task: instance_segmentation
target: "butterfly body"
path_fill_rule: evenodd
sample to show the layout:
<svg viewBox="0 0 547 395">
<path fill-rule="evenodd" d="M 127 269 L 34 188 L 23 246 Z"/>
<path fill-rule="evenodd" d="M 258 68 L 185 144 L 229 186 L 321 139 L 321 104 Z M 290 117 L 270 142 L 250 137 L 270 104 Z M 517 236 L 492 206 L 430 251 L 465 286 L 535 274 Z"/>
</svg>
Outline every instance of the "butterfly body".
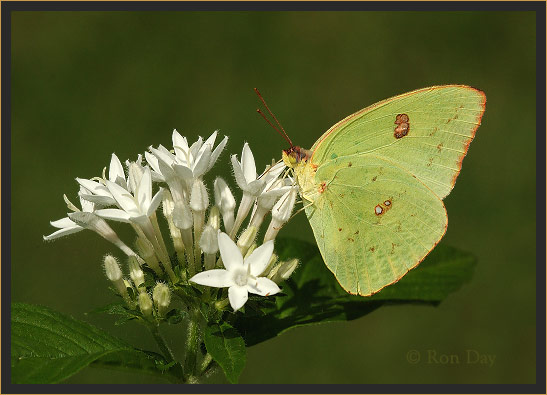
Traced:
<svg viewBox="0 0 547 395">
<path fill-rule="evenodd" d="M 466 86 L 452 85 L 426 88 L 385 100 L 351 115 L 333 126 L 313 146 L 310 153 L 295 146 L 283 153 L 284 162 L 293 169 L 306 209 L 306 213 L 325 263 L 345 290 L 353 294 L 368 296 L 397 281 L 421 262 L 445 234 L 447 227 L 447 214 L 442 200 L 451 190 L 460 171 L 462 162 L 484 112 L 485 98 L 484 93 Z"/>
</svg>

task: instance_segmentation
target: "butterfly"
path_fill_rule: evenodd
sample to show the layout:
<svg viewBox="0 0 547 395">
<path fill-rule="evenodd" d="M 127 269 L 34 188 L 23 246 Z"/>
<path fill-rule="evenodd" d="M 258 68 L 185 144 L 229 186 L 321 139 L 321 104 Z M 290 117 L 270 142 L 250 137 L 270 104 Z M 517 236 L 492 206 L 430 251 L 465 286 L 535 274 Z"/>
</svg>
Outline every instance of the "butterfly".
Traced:
<svg viewBox="0 0 547 395">
<path fill-rule="evenodd" d="M 465 85 L 444 85 L 416 90 L 379 102 L 348 116 L 330 128 L 307 150 L 293 145 L 282 153 L 283 162 L 293 170 L 306 213 L 324 262 L 344 289 L 351 294 L 368 296 L 399 280 L 410 270 L 417 266 L 440 241 L 447 229 L 447 215 L 443 200 L 451 191 L 461 170 L 463 160 L 479 126 L 485 109 L 486 98 L 483 92 Z"/>
</svg>

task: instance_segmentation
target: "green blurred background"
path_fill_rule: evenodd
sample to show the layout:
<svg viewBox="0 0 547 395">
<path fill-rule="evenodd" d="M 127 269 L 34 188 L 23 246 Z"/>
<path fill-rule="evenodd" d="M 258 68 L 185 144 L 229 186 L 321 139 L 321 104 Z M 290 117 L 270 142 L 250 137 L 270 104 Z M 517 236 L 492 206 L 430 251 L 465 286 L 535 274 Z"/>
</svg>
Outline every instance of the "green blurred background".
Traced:
<svg viewBox="0 0 547 395">
<path fill-rule="evenodd" d="M 88 230 L 48 244 L 41 237 L 55 230 L 47 222 L 67 215 L 62 193 L 77 201 L 75 176 L 87 178 L 99 175 L 114 151 L 121 159 L 134 158 L 151 144 L 170 146 L 173 127 L 193 140 L 199 135 L 207 136 L 216 128 L 231 138 L 214 171 L 232 181 L 228 152 L 240 154 L 243 141 L 248 141 L 261 169 L 287 145 L 255 112 L 258 102 L 252 88 L 259 88 L 295 143 L 308 148 L 330 126 L 349 114 L 382 99 L 411 90 L 437 84 L 469 84 L 486 92 L 486 112 L 453 193 L 445 201 L 449 215 L 449 228 L 443 242 L 474 253 L 479 258 L 474 279 L 436 308 L 421 306 L 385 307 L 356 321 L 298 328 L 248 350 L 248 359 L 241 383 L 530 383 L 535 381 L 535 114 L 535 14 L 521 12 L 15 12 L 12 21 L 12 300 L 42 304 L 91 322 L 145 348 L 155 347 L 146 332 L 135 324 L 115 328 L 112 318 L 83 313 L 113 301 L 100 262 L 107 251 L 122 257 L 115 247 Z M 146 376 L 88 368 L 67 381 L 71 383 L 162 382 Z M 281 231 L 283 235 L 313 241 L 313 235 L 304 215 L 300 215 Z M 427 362 L 428 349 L 440 354 L 457 354 L 463 359 L 460 364 L 445 365 Z M 496 356 L 493 366 L 464 363 L 466 350 Z M 408 351 L 419 351 L 423 358 L 417 365 L 407 362 Z M 130 243 L 132 234 L 123 224 L 112 225 Z M 179 350 L 183 335 L 173 332 L 173 347 Z"/>
</svg>

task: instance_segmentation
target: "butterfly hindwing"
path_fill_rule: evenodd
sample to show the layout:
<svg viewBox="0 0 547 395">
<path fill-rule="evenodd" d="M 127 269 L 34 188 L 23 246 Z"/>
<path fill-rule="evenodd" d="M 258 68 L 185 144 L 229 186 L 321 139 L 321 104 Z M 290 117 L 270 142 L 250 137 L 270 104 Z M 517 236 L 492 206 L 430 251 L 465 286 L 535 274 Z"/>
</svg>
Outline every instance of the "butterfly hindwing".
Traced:
<svg viewBox="0 0 547 395">
<path fill-rule="evenodd" d="M 444 235 L 447 224 L 446 212 L 442 201 L 424 183 L 396 164 L 374 155 L 364 155 L 335 158 L 318 167 L 315 176 L 315 185 L 300 186 L 313 193 L 313 204 L 307 208 L 306 212 L 325 262 L 345 290 L 353 294 L 367 296 L 398 280 L 422 260 Z"/>
</svg>

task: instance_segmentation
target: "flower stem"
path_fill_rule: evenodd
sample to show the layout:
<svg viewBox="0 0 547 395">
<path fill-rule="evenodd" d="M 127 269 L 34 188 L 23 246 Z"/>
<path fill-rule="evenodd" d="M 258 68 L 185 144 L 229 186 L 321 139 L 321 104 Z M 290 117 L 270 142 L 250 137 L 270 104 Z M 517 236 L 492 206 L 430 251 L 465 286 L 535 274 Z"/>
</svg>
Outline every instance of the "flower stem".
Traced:
<svg viewBox="0 0 547 395">
<path fill-rule="evenodd" d="M 200 312 L 197 310 L 191 310 L 190 313 L 190 319 L 188 325 L 186 344 L 186 356 L 184 366 L 184 370 L 186 374 L 188 380 L 196 376 L 198 350 L 200 342 L 199 335 L 199 322 Z"/>
<path fill-rule="evenodd" d="M 213 361 L 211 354 L 207 353 L 202 361 L 200 365 L 199 372 L 200 377 L 206 371 Z"/>
<path fill-rule="evenodd" d="M 159 331 L 159 326 L 155 325 L 149 325 L 148 327 L 157 344 L 165 358 L 167 359 L 169 363 L 176 360 L 172 352 L 165 342 Z"/>
</svg>

